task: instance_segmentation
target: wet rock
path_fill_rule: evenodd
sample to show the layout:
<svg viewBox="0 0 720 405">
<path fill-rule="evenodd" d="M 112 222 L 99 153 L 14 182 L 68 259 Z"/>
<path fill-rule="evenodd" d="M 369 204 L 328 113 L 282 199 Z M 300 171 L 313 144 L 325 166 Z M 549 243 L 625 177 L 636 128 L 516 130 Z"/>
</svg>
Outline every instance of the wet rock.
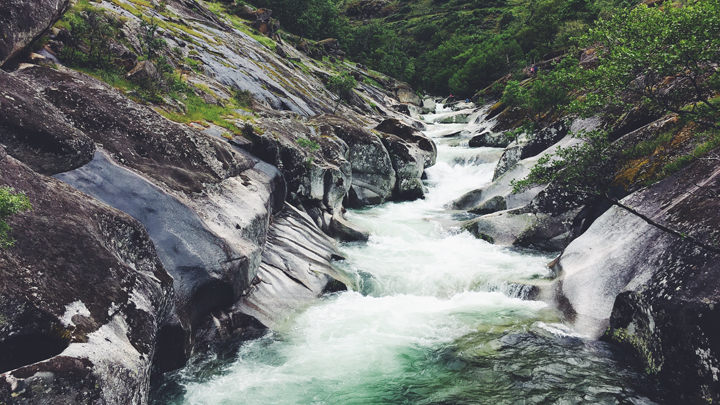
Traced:
<svg viewBox="0 0 720 405">
<path fill-rule="evenodd" d="M 423 113 L 427 114 L 428 113 L 433 113 L 436 111 L 436 107 L 437 105 L 434 99 L 430 98 L 427 98 L 423 99 L 422 104 Z"/>
<path fill-rule="evenodd" d="M 400 138 L 394 135 L 385 134 L 381 139 L 389 154 L 396 176 L 395 188 L 393 195 L 393 200 L 413 200 L 424 197 L 424 187 L 421 179 L 424 169 L 424 160 L 419 149 Z"/>
<path fill-rule="evenodd" d="M 324 234 L 314 223 L 310 217 L 287 204 L 284 210 L 275 217 L 269 231 L 258 274 L 249 293 L 228 309 L 217 311 L 213 314 L 214 318 L 226 322 L 213 322 L 211 318 L 206 324 L 209 330 L 203 332 L 204 337 L 222 334 L 229 336 L 240 333 L 253 324 L 248 322 L 249 316 L 265 327 L 272 328 L 290 312 L 313 301 L 322 294 L 327 284 L 332 280 L 339 280 L 349 282 L 346 276 L 337 272 L 330 263 L 334 260 L 342 259 L 333 239 Z"/>
<path fill-rule="evenodd" d="M 482 204 L 469 210 L 472 214 L 484 215 L 499 211 L 507 210 L 507 205 L 504 197 L 500 196 L 495 196 Z"/>
<path fill-rule="evenodd" d="M 478 205 L 482 200 L 483 192 L 480 188 L 476 190 L 473 190 L 465 194 L 459 198 L 449 204 L 450 208 L 458 210 L 466 210 L 474 207 Z"/>
<path fill-rule="evenodd" d="M 495 134 L 489 131 L 486 131 L 478 135 L 473 136 L 468 142 L 468 146 L 473 148 L 480 147 L 499 147 L 506 148 L 511 142 L 510 140 L 501 134 Z"/>
<path fill-rule="evenodd" d="M 61 18 L 69 6 L 69 0 L 20 0 L 11 2 L 4 2 L 0 9 L 0 66 L 36 40 L 50 27 Z"/>
<path fill-rule="evenodd" d="M 342 241 L 346 241 L 350 242 L 355 241 L 369 241 L 370 232 L 366 229 L 345 219 L 342 213 L 336 213 L 332 218 L 330 224 L 330 228 L 332 235 Z"/>
<path fill-rule="evenodd" d="M 415 128 L 408 125 L 395 118 L 388 118 L 374 128 L 378 131 L 394 135 L 415 146 L 419 151 L 423 159 L 423 168 L 431 167 L 436 163 L 437 153 L 437 148 L 433 140 L 428 137 Z"/>
<path fill-rule="evenodd" d="M 10 74 L 0 71 L 0 143 L 5 145 L 9 154 L 22 161 L 36 171 L 45 174 L 53 174 L 74 169 L 91 161 L 95 150 L 95 144 L 87 135 L 73 125 L 58 108 L 43 100 L 43 94 L 25 76 Z"/>
<path fill-rule="evenodd" d="M 713 160 L 702 160 L 672 176 L 621 200 L 622 204 L 633 211 L 615 205 L 592 223 L 588 230 L 569 245 L 559 260 L 558 267 L 562 273 L 562 294 L 574 311 L 577 327 L 595 336 L 602 335 L 636 352 L 650 374 L 654 374 L 677 395 L 692 401 L 716 401 L 720 391 L 717 381 L 720 350 L 717 344 L 718 304 L 720 250 L 717 246 L 719 232 L 717 212 L 720 202 L 716 195 L 720 189 L 720 166 Z"/>
<path fill-rule="evenodd" d="M 12 187 L 28 195 L 34 210 L 13 216 L 9 221 L 16 244 L 12 248 L 0 250 L 0 271 L 3 281 L 0 285 L 0 375 L 0 403 L 100 403 L 117 404 L 146 402 L 149 388 L 150 368 L 156 349 L 156 338 L 167 322 L 174 303 L 171 278 L 165 270 L 147 233 L 139 222 L 59 181 L 36 173 L 10 156 L 0 153 L 0 185 Z"/>
</svg>

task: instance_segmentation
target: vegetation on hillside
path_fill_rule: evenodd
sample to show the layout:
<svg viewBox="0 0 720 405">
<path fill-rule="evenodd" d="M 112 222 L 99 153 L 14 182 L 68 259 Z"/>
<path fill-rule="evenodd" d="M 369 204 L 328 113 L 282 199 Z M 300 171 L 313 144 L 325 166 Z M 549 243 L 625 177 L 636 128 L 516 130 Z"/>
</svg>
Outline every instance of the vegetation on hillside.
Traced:
<svg viewBox="0 0 720 405">
<path fill-rule="evenodd" d="M 637 5 L 637 0 L 451 0 L 447 1 L 427 0 L 388 0 L 384 1 L 340 0 L 255 0 L 253 5 L 271 8 L 286 30 L 312 39 L 337 38 L 350 59 L 409 83 L 416 89 L 439 95 L 453 93 L 466 98 L 508 73 L 516 72 L 556 53 L 561 53 L 576 44 L 574 38 L 584 33 L 600 19 L 612 15 L 615 9 Z"/>
<path fill-rule="evenodd" d="M 28 198 L 24 194 L 15 192 L 14 188 L 2 186 L 4 187 L 0 187 L 0 248 L 7 248 L 13 246 L 15 241 L 11 238 L 9 234 L 12 230 L 6 221 L 9 217 L 18 213 L 29 210 L 32 208 Z"/>
<path fill-rule="evenodd" d="M 508 83 L 501 101 L 525 110 L 531 120 L 550 115 L 557 109 L 586 116 L 597 114 L 605 116 L 607 122 L 621 122 L 636 109 L 648 109 L 658 115 L 669 112 L 677 114 L 680 120 L 679 130 L 688 125 L 698 126 L 696 146 L 690 154 L 674 158 L 657 175 L 669 175 L 718 146 L 720 138 L 720 30 L 720 0 L 706 0 L 683 5 L 667 4 L 663 7 L 650 8 L 644 5 L 628 10 L 619 10 L 614 17 L 598 23 L 597 27 L 579 39 L 579 45 L 587 50 L 591 48 L 597 59 L 585 67 L 575 57 L 569 56 L 547 74 L 543 74 L 524 86 L 514 80 Z M 588 193 L 603 193 L 613 180 L 616 167 L 603 164 L 613 153 L 607 149 L 614 140 L 604 130 L 581 135 L 585 141 L 576 146 L 558 150 L 555 154 L 541 159 L 527 178 L 515 183 L 516 190 L 553 181 Z M 634 149 L 652 153 L 662 144 L 670 144 L 672 136 L 666 139 L 652 139 Z M 615 142 L 612 146 L 618 150 L 623 146 Z"/>
</svg>

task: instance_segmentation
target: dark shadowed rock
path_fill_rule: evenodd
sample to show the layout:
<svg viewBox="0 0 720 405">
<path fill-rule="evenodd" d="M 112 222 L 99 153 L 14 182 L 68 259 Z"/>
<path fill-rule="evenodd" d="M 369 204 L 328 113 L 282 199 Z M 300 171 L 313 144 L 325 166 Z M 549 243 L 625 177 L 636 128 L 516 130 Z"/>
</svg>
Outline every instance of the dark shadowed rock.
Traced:
<svg viewBox="0 0 720 405">
<path fill-rule="evenodd" d="M 91 139 L 73 125 L 60 110 L 43 99 L 43 95 L 31 82 L 23 77 L 0 71 L 0 143 L 6 146 L 9 154 L 22 161 L 37 172 L 49 175 L 74 169 L 91 161 L 95 150 L 95 145 Z"/>
<path fill-rule="evenodd" d="M 0 66 L 23 49 L 31 44 L 37 39 L 62 16 L 70 4 L 70 0 L 18 0 L 14 1 L 3 1 L 0 5 Z"/>
<path fill-rule="evenodd" d="M 477 135 L 473 136 L 468 142 L 468 147 L 500 147 L 505 148 L 510 144 L 510 140 L 501 134 L 495 134 L 489 131 L 487 131 Z"/>
<path fill-rule="evenodd" d="M 0 376 L 0 403 L 102 403 L 113 404 L 142 403 L 147 401 L 151 364 L 156 348 L 156 338 L 160 329 L 168 320 L 174 301 L 171 278 L 165 270 L 147 233 L 139 223 L 127 215 L 83 194 L 59 181 L 36 173 L 10 156 L 0 156 L 0 185 L 11 186 L 27 195 L 33 205 L 33 210 L 12 217 L 9 222 L 14 229 L 12 235 L 17 241 L 14 247 L 0 251 L 0 346 Z"/>
<path fill-rule="evenodd" d="M 419 149 L 423 156 L 424 164 L 424 168 L 432 166 L 436 163 L 437 153 L 437 148 L 434 141 L 415 128 L 406 124 L 395 118 L 390 118 L 385 120 L 374 128 L 378 131 L 394 135 L 411 144 L 413 144 Z"/>
</svg>

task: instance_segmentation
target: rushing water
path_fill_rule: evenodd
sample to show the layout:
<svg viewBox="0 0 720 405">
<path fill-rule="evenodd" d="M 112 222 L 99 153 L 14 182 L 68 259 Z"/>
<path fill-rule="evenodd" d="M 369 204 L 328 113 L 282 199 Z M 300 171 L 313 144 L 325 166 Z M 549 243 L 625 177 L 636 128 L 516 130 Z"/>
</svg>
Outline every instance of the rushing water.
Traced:
<svg viewBox="0 0 720 405">
<path fill-rule="evenodd" d="M 448 130 L 462 128 L 460 124 L 435 125 L 426 133 L 438 142 L 438 163 L 427 171 L 428 194 L 424 200 L 386 204 L 349 213 L 349 219 L 373 231 L 369 243 L 350 243 L 340 246 L 348 260 L 338 264 L 357 279 L 356 290 L 334 294 L 292 314 L 274 331 L 252 341 L 228 343 L 193 359 L 185 369 L 171 374 L 154 390 L 154 404 L 599 404 L 658 404 L 654 386 L 643 375 L 637 364 L 607 344 L 581 337 L 560 322 L 555 311 L 542 302 L 522 300 L 518 283 L 548 276 L 547 263 L 553 256 L 498 247 L 479 240 L 456 228 L 457 218 L 443 206 L 468 191 L 478 188 L 490 182 L 500 150 L 488 148 L 469 149 L 456 139 L 442 137 Z"/>
</svg>

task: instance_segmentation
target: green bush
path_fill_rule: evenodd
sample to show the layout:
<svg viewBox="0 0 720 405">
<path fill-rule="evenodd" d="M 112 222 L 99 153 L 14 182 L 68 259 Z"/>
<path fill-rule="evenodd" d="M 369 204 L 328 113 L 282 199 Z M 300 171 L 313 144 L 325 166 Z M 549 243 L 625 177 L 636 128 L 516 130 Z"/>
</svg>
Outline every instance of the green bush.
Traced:
<svg viewBox="0 0 720 405">
<path fill-rule="evenodd" d="M 6 221 L 9 217 L 15 214 L 32 209 L 29 199 L 22 193 L 16 193 L 14 189 L 3 185 L 0 189 L 0 248 L 7 248 L 13 246 L 15 241 L 8 235 L 12 230 Z"/>
</svg>

